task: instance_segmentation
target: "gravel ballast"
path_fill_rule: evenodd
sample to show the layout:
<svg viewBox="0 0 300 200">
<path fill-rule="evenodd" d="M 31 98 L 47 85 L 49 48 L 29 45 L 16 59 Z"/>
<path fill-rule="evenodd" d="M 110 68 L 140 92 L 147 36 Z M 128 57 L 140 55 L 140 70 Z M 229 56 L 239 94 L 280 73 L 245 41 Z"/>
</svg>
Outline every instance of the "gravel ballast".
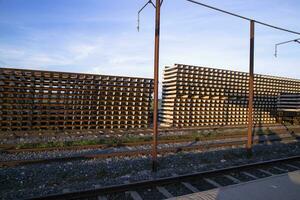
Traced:
<svg viewBox="0 0 300 200">
<path fill-rule="evenodd" d="M 131 130 L 118 131 L 108 130 L 101 130 L 67 131 L 27 131 L 29 132 L 23 131 L 1 132 L 0 137 L 0 145 L 14 145 L 28 143 L 35 143 L 60 142 L 67 142 L 87 140 L 98 140 L 110 138 L 114 138 L 119 139 L 129 137 L 143 137 L 152 136 L 152 129 L 145 129 L 137 130 L 133 129 Z M 205 135 L 208 136 L 214 134 L 245 132 L 247 131 L 247 127 L 234 127 L 230 128 L 222 127 L 204 127 L 201 129 L 194 129 L 189 130 L 182 128 L 171 130 L 159 130 L 159 135 L 168 136 L 173 136 L 193 134 Z M 271 125 L 267 125 L 264 127 L 258 127 L 254 128 L 254 133 L 274 131 L 275 130 L 284 128 L 288 131 L 299 130 L 300 126 L 298 125 L 287 126 L 283 126 L 279 124 L 275 124 Z"/>
<path fill-rule="evenodd" d="M 0 152 L 0 161 L 28 160 L 49 159 L 56 158 L 73 157 L 85 155 L 104 154 L 120 152 L 128 151 L 151 150 L 152 146 L 150 145 L 140 145 L 131 147 L 127 146 L 115 147 L 110 147 L 103 149 L 93 149 L 71 150 L 58 150 L 34 152 L 24 152 L 12 153 Z M 203 147 L 207 147 L 213 143 L 220 143 L 228 141 L 240 141 L 247 138 L 238 138 L 232 139 L 230 138 L 225 140 L 199 141 L 184 142 L 167 144 L 159 144 L 157 149 L 174 148 L 178 148 L 188 146 L 203 145 Z"/>
<path fill-rule="evenodd" d="M 120 184 L 162 177 L 172 176 L 174 174 L 184 174 L 206 170 L 221 168 L 236 165 L 290 156 L 300 155 L 300 143 L 275 143 L 271 145 L 258 145 L 253 148 L 253 156 L 249 159 L 244 148 L 235 148 L 229 149 L 221 148 L 204 152 L 182 152 L 175 154 L 169 154 L 159 158 L 159 170 L 155 175 L 151 171 L 151 157 L 144 156 L 133 158 L 116 158 L 89 160 L 81 160 L 69 162 L 30 165 L 8 168 L 0 168 L 0 195 L 2 199 L 22 199 L 64 192 L 69 191 L 84 190 L 116 184 Z"/>
</svg>

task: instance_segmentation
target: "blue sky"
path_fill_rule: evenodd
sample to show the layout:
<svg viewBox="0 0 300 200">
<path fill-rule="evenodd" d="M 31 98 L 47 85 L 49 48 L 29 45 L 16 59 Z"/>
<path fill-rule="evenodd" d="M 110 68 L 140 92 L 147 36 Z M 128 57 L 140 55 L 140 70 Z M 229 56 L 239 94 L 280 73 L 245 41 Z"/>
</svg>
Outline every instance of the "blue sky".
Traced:
<svg viewBox="0 0 300 200">
<path fill-rule="evenodd" d="M 0 0 L 0 66 L 7 67 L 78 72 L 133 76 L 153 77 L 154 8 L 148 6 L 141 15 L 141 25 L 140 32 L 137 32 L 137 11 L 147 0 Z M 249 53 L 249 23 L 190 3 L 183 0 L 164 0 L 161 18 L 161 60 L 160 64 L 161 74 L 164 66 L 179 63 L 244 71 L 248 71 Z M 295 43 L 279 47 L 279 58 L 274 57 L 274 44 L 283 41 L 300 37 L 296 35 L 285 33 L 258 25 L 256 25 L 255 58 L 255 73 L 300 78 L 299 60 L 300 50 L 300 45 Z M 266 22 L 300 32 L 300 1 L 296 0 L 256 0 L 202 0 L 202 2 Z"/>
</svg>

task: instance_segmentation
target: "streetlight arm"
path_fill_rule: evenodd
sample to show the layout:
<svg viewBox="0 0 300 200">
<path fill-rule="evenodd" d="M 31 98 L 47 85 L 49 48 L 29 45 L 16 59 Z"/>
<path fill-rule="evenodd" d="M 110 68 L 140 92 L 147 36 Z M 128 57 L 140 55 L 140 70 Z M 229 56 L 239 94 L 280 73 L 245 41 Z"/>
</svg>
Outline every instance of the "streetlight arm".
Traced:
<svg viewBox="0 0 300 200">
<path fill-rule="evenodd" d="M 275 47 L 275 51 L 274 56 L 277 57 L 277 47 L 278 45 L 276 43 Z"/>
<path fill-rule="evenodd" d="M 152 1 L 153 0 L 150 0 L 146 3 L 145 4 L 138 12 L 137 27 L 138 32 L 140 28 L 140 14 L 148 4 L 151 4 L 155 9 L 156 7 Z"/>
<path fill-rule="evenodd" d="M 295 42 L 300 43 L 299 39 L 300 41 L 300 38 L 292 40 L 291 40 L 279 43 L 275 44 L 275 52 L 274 56 L 277 57 L 278 53 L 277 55 L 278 50 L 278 46 L 281 45 L 286 44 L 291 42 Z"/>
</svg>

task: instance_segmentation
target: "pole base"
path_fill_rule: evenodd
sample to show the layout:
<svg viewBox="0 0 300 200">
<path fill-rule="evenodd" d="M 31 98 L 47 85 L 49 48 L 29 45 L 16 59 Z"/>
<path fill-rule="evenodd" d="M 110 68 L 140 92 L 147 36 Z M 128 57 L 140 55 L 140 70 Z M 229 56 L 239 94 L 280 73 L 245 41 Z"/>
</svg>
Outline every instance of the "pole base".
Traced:
<svg viewBox="0 0 300 200">
<path fill-rule="evenodd" d="M 253 157 L 253 153 L 252 148 L 247 148 L 246 150 L 246 154 L 248 159 Z"/>
<path fill-rule="evenodd" d="M 158 168 L 158 162 L 156 160 L 152 160 L 152 172 L 157 172 Z"/>
</svg>

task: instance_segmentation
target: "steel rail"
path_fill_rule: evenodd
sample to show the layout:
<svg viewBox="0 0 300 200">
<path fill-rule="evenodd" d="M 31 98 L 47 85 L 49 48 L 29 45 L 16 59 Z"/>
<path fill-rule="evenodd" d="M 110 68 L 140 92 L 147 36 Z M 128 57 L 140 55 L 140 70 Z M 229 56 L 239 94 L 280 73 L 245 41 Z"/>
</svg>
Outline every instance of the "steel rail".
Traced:
<svg viewBox="0 0 300 200">
<path fill-rule="evenodd" d="M 235 171 L 241 171 L 243 170 L 257 168 L 265 166 L 272 165 L 285 162 L 298 161 L 300 158 L 300 156 L 291 156 L 293 157 L 282 158 L 269 160 L 267 161 L 263 161 L 235 166 L 233 166 L 221 169 L 211 170 L 200 172 L 177 176 L 164 178 L 154 179 L 155 180 L 142 181 L 128 184 L 118 185 L 109 186 L 97 189 L 81 191 L 74 192 L 61 194 L 57 194 L 41 197 L 30 198 L 33 200 L 51 200 L 56 199 L 54 200 L 67 199 L 77 199 L 93 197 L 98 197 L 96 196 L 120 192 L 131 191 L 142 188 L 173 183 L 181 182 L 184 180 L 189 180 L 197 178 L 201 178 L 206 177 L 229 173 Z"/>
<path fill-rule="evenodd" d="M 150 145 L 151 143 L 150 141 L 130 142 L 122 142 L 120 139 L 120 142 L 115 144 L 102 144 L 82 145 L 45 147 L 39 148 L 40 147 L 26 148 L 20 148 L 15 145 L 10 145 L 6 144 L 0 145 L 0 151 L 8 153 L 29 152 L 49 151 L 60 150 L 71 150 L 94 149 L 102 149 L 112 147 L 129 146 Z M 161 144 L 179 143 L 186 142 L 191 142 L 199 140 L 203 141 L 212 140 L 235 138 L 240 137 L 244 137 L 244 131 L 240 130 L 237 130 L 233 133 L 218 133 L 218 135 L 209 135 L 212 133 L 207 134 L 203 133 L 203 134 L 199 133 L 199 137 L 194 136 L 189 138 L 189 132 L 193 132 L 196 130 L 200 131 L 204 129 L 160 129 L 160 131 L 167 132 L 177 131 L 186 132 L 185 136 L 188 138 L 168 139 L 159 138 L 158 143 Z M 272 125 L 274 126 L 269 126 L 259 127 L 262 129 L 268 129 L 272 132 L 269 134 L 264 134 L 256 133 L 257 130 L 254 129 L 254 136 L 267 135 L 272 135 L 276 134 L 278 135 L 286 133 L 292 134 L 290 133 L 300 132 L 300 126 L 289 127 L 289 128 L 282 126 L 278 126 Z M 50 134 L 44 133 L 43 135 L 47 136 L 51 136 L 54 134 L 48 133 Z M 228 129 L 229 127 L 219 127 L 219 129 Z M 15 135 L 19 137 L 23 137 L 20 133 Z M 147 133 L 151 131 L 144 130 L 142 132 Z M 243 128 L 241 127 L 230 127 L 232 128 Z M 0 138 L 7 138 L 0 136 Z M 211 131 L 217 131 L 212 129 Z M 203 130 L 208 130 L 207 128 Z M 32 136 L 36 135 L 30 134 Z"/>
<path fill-rule="evenodd" d="M 187 132 L 192 131 L 213 130 L 222 130 L 226 129 L 243 128 L 247 128 L 247 125 L 227 125 L 225 126 L 211 126 L 193 127 L 189 127 L 175 128 L 177 127 L 172 128 L 166 127 L 161 127 L 157 130 L 160 132 L 169 132 L 180 131 Z M 123 129 L 113 130 L 109 130 L 106 132 L 103 133 L 105 134 L 115 134 L 122 133 L 125 131 L 129 134 L 137 134 L 141 133 L 145 134 L 152 133 L 152 129 L 146 128 L 148 129 L 128 129 L 130 130 Z M 87 135 L 98 133 L 100 131 L 106 131 L 101 129 L 93 130 L 83 130 L 85 131 L 79 130 L 70 130 L 66 129 L 68 130 L 61 130 L 64 131 L 71 133 L 69 134 L 76 133 L 76 136 L 78 131 Z M 285 127 L 281 124 L 265 124 L 261 127 L 258 127 L 263 129 L 268 128 L 278 128 Z M 40 131 L 30 130 L 32 131 L 26 131 L 27 134 L 31 136 L 39 136 Z M 52 130 L 54 131 L 48 130 L 43 130 L 42 133 L 47 136 L 48 135 L 53 135 L 53 133 L 57 133 L 58 130 Z M 24 131 L 5 131 L 8 133 L 13 133 L 14 135 L 22 137 Z M 299 124 L 298 126 L 294 126 L 290 128 L 300 128 Z M 0 135 L 0 139 L 3 138 L 1 134 Z"/>
<path fill-rule="evenodd" d="M 4 152 L 5 153 L 10 153 L 31 152 L 54 151 L 57 150 L 73 150 L 94 149 L 103 149 L 113 147 L 120 147 L 131 146 L 129 147 L 145 145 L 150 145 L 153 143 L 150 141 L 142 141 L 140 142 L 125 142 L 114 144 L 106 144 L 84 145 L 79 145 L 60 147 L 62 146 L 54 147 L 30 148 L 17 148 L 17 146 L 10 145 L 8 146 L 1 146 L 0 144 L 0 151 Z M 245 137 L 245 133 L 240 133 L 228 134 L 223 134 L 212 136 L 206 136 L 190 138 L 174 139 L 164 139 L 158 140 L 158 144 L 167 144 L 182 143 L 187 142 L 216 140 L 229 139 L 240 138 Z M 267 137 L 275 135 L 281 135 L 286 134 L 285 130 L 278 129 L 280 130 L 276 130 L 276 133 L 264 134 L 256 134 L 253 136 L 267 136 Z"/>
<path fill-rule="evenodd" d="M 151 155 L 151 148 L 146 150 L 135 150 L 115 152 L 111 153 L 89 154 L 77 156 L 68 157 L 54 158 L 46 159 L 28 160 L 24 160 L 4 161 L 0 162 L 0 167 L 11 167 L 27 165 L 38 164 L 44 164 L 56 162 L 64 162 L 80 160 L 97 159 L 104 159 L 114 157 L 134 157 L 142 155 Z M 243 146 L 245 145 L 247 140 L 240 140 L 236 141 L 229 141 L 213 143 L 208 144 L 192 145 L 176 147 L 173 147 L 158 149 L 158 154 L 162 154 L 177 153 L 183 151 L 187 151 L 204 150 L 222 147 Z M 282 141 L 289 141 L 300 140 L 300 136 L 293 137 L 293 136 L 285 137 L 270 139 L 266 138 L 262 139 L 258 138 L 253 140 L 253 144 L 268 143 L 272 144 L 273 142 Z"/>
</svg>

